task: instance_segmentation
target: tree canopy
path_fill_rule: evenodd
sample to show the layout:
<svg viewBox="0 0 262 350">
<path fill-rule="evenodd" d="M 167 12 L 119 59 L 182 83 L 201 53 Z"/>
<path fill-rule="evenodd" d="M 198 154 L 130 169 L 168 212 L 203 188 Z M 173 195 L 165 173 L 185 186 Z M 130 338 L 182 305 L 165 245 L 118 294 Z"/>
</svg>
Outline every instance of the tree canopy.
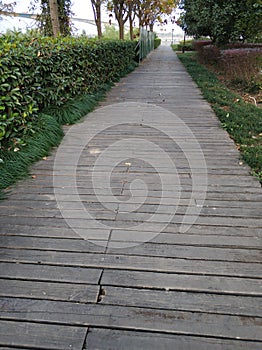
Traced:
<svg viewBox="0 0 262 350">
<path fill-rule="evenodd" d="M 262 0 L 207 0 L 182 0 L 180 3 L 180 7 L 183 11 L 180 19 L 182 28 L 185 30 L 188 35 L 192 35 L 195 37 L 208 36 L 215 42 L 219 44 L 224 44 L 231 41 L 244 40 L 255 40 L 261 38 L 262 30 Z"/>
</svg>

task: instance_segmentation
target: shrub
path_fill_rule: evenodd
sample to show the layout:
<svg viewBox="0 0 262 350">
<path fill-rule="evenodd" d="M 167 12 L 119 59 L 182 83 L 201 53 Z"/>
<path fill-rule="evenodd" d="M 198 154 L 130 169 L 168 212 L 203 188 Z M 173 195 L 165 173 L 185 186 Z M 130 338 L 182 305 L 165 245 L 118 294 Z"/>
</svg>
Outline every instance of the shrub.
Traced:
<svg viewBox="0 0 262 350">
<path fill-rule="evenodd" d="M 194 49 L 192 42 L 193 42 L 192 40 L 188 40 L 184 42 L 183 40 L 178 43 L 180 44 L 177 44 L 176 50 L 179 51 L 183 51 L 184 48 L 184 51 L 193 51 Z"/>
<path fill-rule="evenodd" d="M 154 39 L 154 49 L 158 48 L 161 44 L 161 39 L 157 37 Z"/>
<path fill-rule="evenodd" d="M 240 43 L 231 43 L 226 45 L 225 49 L 230 49 L 247 48 L 262 48 L 262 44 L 256 43 L 242 43 L 238 42 Z"/>
<path fill-rule="evenodd" d="M 210 40 L 195 40 L 197 41 L 193 41 L 192 44 L 195 51 L 200 52 L 203 48 L 203 47 L 207 45 L 211 45 L 212 43 L 212 41 Z"/>
<path fill-rule="evenodd" d="M 238 84 L 247 88 L 252 88 L 256 87 L 259 89 L 262 85 L 262 78 L 261 74 L 262 62 L 262 48 L 243 48 L 239 49 L 235 49 L 223 50 L 221 53 L 220 68 L 226 76 L 229 81 L 233 84 Z"/>
<path fill-rule="evenodd" d="M 104 41 L 90 40 L 85 37 L 75 38 L 70 37 L 62 38 L 55 38 L 16 34 L 17 35 L 4 35 L 0 37 L 0 72 L 1 80 L 0 87 L 1 97 L 0 110 L 1 114 L 0 121 L 0 148 L 18 148 L 23 146 L 25 137 L 35 133 L 39 112 L 44 111 L 51 106 L 56 107 L 62 106 L 76 96 L 83 94 L 92 94 L 99 90 L 103 85 L 112 82 L 122 75 L 134 65 L 135 43 L 123 41 Z"/>
<path fill-rule="evenodd" d="M 219 62 L 221 54 L 219 49 L 217 46 L 213 45 L 204 45 L 200 51 L 198 51 L 198 57 L 200 62 L 207 64 L 216 64 Z"/>
</svg>

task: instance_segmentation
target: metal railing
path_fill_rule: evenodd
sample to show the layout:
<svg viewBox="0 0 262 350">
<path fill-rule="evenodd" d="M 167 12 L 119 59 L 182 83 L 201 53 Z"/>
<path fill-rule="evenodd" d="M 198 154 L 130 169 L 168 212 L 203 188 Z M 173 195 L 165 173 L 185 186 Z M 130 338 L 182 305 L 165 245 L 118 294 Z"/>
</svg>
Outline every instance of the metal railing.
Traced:
<svg viewBox="0 0 262 350">
<path fill-rule="evenodd" d="M 150 52 L 154 49 L 154 45 L 155 33 L 148 31 L 145 28 L 141 27 L 140 28 L 140 35 L 138 44 L 139 48 L 139 62 L 143 60 L 148 54 Z"/>
</svg>

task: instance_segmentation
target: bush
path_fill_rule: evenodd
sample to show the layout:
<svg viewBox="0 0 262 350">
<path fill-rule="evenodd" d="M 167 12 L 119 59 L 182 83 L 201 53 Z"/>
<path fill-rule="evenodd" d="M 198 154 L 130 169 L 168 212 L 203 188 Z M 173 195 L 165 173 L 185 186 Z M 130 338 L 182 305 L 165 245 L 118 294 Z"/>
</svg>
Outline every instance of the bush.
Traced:
<svg viewBox="0 0 262 350">
<path fill-rule="evenodd" d="M 161 39 L 157 37 L 154 39 L 154 49 L 158 48 L 161 44 Z"/>
<path fill-rule="evenodd" d="M 184 44 L 184 41 L 183 40 L 178 43 L 180 44 L 177 44 L 176 49 L 178 51 L 183 51 L 184 48 L 184 51 L 192 51 L 194 50 L 193 43 L 192 45 L 193 41 L 191 40 L 186 40 Z"/>
<path fill-rule="evenodd" d="M 218 47 L 214 45 L 204 45 L 200 51 L 198 51 L 198 57 L 199 61 L 205 64 L 216 64 L 219 62 L 221 55 L 220 51 Z"/>
<path fill-rule="evenodd" d="M 226 45 L 225 47 L 226 49 L 230 49 L 247 48 L 261 48 L 262 50 L 262 44 L 256 43 L 242 43 L 238 42 L 240 43 L 231 43 Z"/>
<path fill-rule="evenodd" d="M 212 43 L 212 41 L 210 40 L 195 40 L 197 41 L 193 41 L 192 44 L 195 51 L 200 52 L 201 52 L 204 46 L 211 45 Z"/>
<path fill-rule="evenodd" d="M 262 62 L 262 48 L 257 48 L 248 48 L 234 49 L 224 50 L 220 53 L 222 53 L 219 67 L 223 72 L 231 83 L 236 85 L 237 84 L 249 89 L 254 88 L 259 89 L 262 85 L 262 78 L 261 74 Z"/>
<path fill-rule="evenodd" d="M 13 149 L 23 147 L 25 138 L 36 132 L 37 119 L 40 112 L 44 111 L 51 106 L 56 107 L 62 106 L 76 96 L 83 94 L 92 94 L 99 90 L 103 85 L 112 82 L 122 75 L 134 65 L 135 43 L 123 41 L 104 41 L 90 40 L 85 37 L 75 38 L 70 37 L 62 38 L 55 38 L 16 34 L 17 35 L 4 35 L 0 37 L 0 71 L 1 81 L 0 86 L 1 98 L 0 109 L 1 113 L 0 124 L 0 148 Z"/>
</svg>

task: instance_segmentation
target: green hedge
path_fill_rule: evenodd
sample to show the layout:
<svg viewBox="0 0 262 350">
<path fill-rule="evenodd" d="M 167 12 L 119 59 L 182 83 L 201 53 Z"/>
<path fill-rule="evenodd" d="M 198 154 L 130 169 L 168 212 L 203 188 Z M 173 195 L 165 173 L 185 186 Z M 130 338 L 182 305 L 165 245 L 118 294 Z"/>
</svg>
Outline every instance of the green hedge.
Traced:
<svg viewBox="0 0 262 350">
<path fill-rule="evenodd" d="M 103 41 L 91 40 L 85 37 L 75 38 L 69 37 L 56 39 L 48 37 L 44 37 L 15 34 L 0 36 L 0 93 L 1 97 L 0 108 L 0 148 L 11 149 L 23 147 L 26 137 L 36 132 L 37 119 L 40 112 L 45 112 L 51 106 L 55 108 L 60 107 L 75 97 L 84 94 L 92 94 L 98 91 L 102 86 L 116 80 L 134 66 L 135 43 L 124 41 Z"/>
<path fill-rule="evenodd" d="M 158 48 L 161 44 L 161 39 L 159 38 L 155 38 L 154 41 L 154 49 Z"/>
</svg>

